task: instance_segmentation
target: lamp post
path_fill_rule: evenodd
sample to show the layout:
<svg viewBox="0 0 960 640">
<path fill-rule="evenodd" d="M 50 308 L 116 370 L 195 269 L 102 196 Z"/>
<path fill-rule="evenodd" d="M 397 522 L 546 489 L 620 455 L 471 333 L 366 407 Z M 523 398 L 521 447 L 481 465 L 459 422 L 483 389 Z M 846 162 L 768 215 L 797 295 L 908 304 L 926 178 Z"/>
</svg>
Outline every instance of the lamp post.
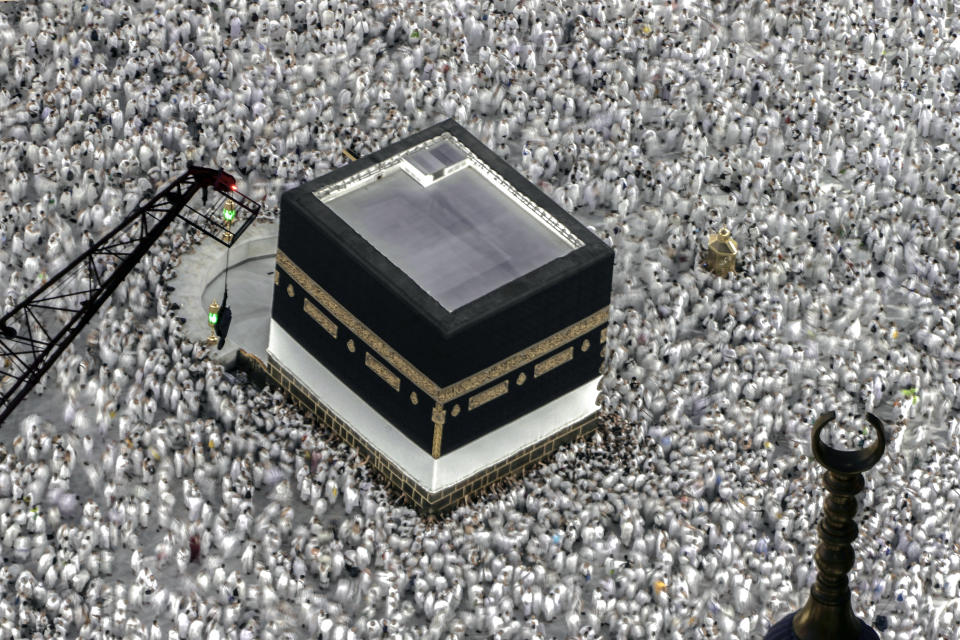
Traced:
<svg viewBox="0 0 960 640">
<path fill-rule="evenodd" d="M 214 345 L 218 343 L 219 339 L 216 333 L 216 327 L 219 320 L 219 316 L 220 306 L 216 300 L 213 300 L 208 307 L 208 324 L 211 330 L 211 334 L 207 339 L 208 345 Z"/>
<path fill-rule="evenodd" d="M 226 230 L 223 235 L 224 242 L 229 243 L 233 240 L 233 235 L 230 231 L 231 226 L 235 220 L 237 211 L 235 202 L 229 199 L 228 198 L 224 204 L 224 206 L 222 214 Z"/>
<path fill-rule="evenodd" d="M 853 613 L 848 574 L 855 564 L 852 542 L 858 537 L 858 528 L 854 520 L 858 506 L 856 497 L 864 488 L 863 473 L 872 468 L 882 457 L 885 449 L 885 435 L 882 421 L 870 412 L 865 417 L 876 433 L 877 439 L 869 448 L 853 451 L 840 451 L 824 445 L 820 439 L 820 434 L 824 427 L 836 417 L 832 411 L 821 415 L 815 424 L 811 436 L 811 444 L 814 457 L 827 471 L 823 480 L 828 495 L 824 502 L 823 515 L 818 526 L 820 541 L 815 556 L 817 571 L 816 581 L 803 608 L 780 620 L 764 635 L 764 640 L 812 640 L 829 638 L 833 640 L 879 640 L 879 635 Z"/>
</svg>

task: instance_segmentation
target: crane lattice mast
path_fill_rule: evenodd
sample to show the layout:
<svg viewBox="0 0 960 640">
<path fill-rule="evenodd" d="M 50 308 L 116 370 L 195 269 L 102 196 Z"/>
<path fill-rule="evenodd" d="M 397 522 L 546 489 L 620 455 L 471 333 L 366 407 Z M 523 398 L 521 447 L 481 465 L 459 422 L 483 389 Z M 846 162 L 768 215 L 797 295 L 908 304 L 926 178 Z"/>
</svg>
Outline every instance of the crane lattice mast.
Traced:
<svg viewBox="0 0 960 640">
<path fill-rule="evenodd" d="M 156 194 L 34 291 L 0 319 L 0 425 L 6 419 L 95 315 L 99 309 L 175 219 L 179 218 L 227 247 L 232 246 L 261 211 L 260 205 L 237 191 L 235 179 L 221 170 L 192 166 L 185 173 Z M 211 207 L 207 207 L 210 188 L 215 192 L 215 201 Z M 224 216 L 215 215 L 222 209 Z M 198 196 L 201 203 L 193 202 Z"/>
</svg>

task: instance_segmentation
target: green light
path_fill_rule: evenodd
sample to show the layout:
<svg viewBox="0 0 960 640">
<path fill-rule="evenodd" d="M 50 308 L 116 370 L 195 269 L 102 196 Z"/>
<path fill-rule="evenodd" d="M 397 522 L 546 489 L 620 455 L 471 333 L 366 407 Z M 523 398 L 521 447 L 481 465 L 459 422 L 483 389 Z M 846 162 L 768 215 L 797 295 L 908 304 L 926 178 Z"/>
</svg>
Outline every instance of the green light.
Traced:
<svg viewBox="0 0 960 640">
<path fill-rule="evenodd" d="M 218 321 L 218 313 L 208 313 L 208 320 L 209 324 L 214 325 L 216 325 Z"/>
<path fill-rule="evenodd" d="M 233 221 L 236 216 L 236 210 L 232 208 L 224 208 L 223 212 L 223 216 L 224 220 L 229 221 Z"/>
</svg>

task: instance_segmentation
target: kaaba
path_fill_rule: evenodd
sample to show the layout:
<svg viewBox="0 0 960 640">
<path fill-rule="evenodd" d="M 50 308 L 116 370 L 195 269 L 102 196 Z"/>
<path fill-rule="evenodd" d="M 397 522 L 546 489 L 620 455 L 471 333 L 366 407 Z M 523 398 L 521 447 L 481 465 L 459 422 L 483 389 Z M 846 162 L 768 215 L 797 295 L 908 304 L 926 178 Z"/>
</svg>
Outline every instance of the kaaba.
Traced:
<svg viewBox="0 0 960 640">
<path fill-rule="evenodd" d="M 266 367 L 270 377 L 351 445 L 397 490 L 423 512 L 444 512 L 497 480 L 537 462 L 563 442 L 585 434 L 596 426 L 596 397 L 606 335 L 614 255 L 609 247 L 452 119 L 446 120 L 282 194 L 277 259 Z"/>
</svg>

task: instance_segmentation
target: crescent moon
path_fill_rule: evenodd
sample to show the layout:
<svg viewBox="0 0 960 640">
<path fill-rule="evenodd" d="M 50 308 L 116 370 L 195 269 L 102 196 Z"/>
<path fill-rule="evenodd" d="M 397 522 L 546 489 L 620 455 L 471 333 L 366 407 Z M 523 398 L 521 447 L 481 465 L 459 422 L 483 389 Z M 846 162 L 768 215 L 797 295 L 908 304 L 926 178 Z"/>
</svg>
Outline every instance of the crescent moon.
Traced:
<svg viewBox="0 0 960 640">
<path fill-rule="evenodd" d="M 820 433 L 827 424 L 835 419 L 835 411 L 829 411 L 821 415 L 815 423 L 811 436 L 811 445 L 815 459 L 825 468 L 838 474 L 852 474 L 866 472 L 876 464 L 882 457 L 885 451 L 886 440 L 883 422 L 872 413 L 866 413 L 866 419 L 873 427 L 878 439 L 869 447 L 854 451 L 844 451 L 835 449 L 824 444 L 820 438 Z"/>
</svg>

